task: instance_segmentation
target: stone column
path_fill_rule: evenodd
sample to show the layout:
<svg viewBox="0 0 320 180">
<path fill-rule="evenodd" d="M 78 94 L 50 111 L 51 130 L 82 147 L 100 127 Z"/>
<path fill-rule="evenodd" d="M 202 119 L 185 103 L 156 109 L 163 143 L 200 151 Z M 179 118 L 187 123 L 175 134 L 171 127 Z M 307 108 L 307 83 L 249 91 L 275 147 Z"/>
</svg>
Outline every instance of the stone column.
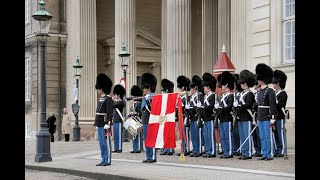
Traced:
<svg viewBox="0 0 320 180">
<path fill-rule="evenodd" d="M 230 44 L 231 35 L 230 30 L 230 0 L 218 0 L 218 46 L 217 46 L 219 50 L 223 45 L 224 44 L 227 50 L 226 53 L 230 56 L 231 49 Z"/>
<path fill-rule="evenodd" d="M 166 54 L 167 36 L 167 0 L 162 0 L 161 18 L 161 68 L 161 79 L 166 78 L 167 78 L 167 69 L 162 67 L 167 67 L 166 62 Z"/>
<path fill-rule="evenodd" d="M 80 29 L 80 35 L 79 40 L 80 50 L 79 55 L 80 61 L 83 66 L 81 77 L 79 84 L 79 99 L 80 109 L 79 114 L 80 112 L 79 120 L 83 120 L 94 119 L 96 108 L 96 94 L 95 85 L 97 73 L 97 46 L 96 23 L 96 0 L 80 0 L 80 25 L 79 23 Z M 73 63 L 76 59 L 71 59 Z"/>
<path fill-rule="evenodd" d="M 208 72 L 212 73 L 213 69 L 213 66 L 217 60 L 218 56 L 218 49 L 217 45 L 218 31 L 217 23 L 218 19 L 218 0 L 202 0 L 202 72 Z"/>
<path fill-rule="evenodd" d="M 67 45 L 66 84 L 66 88 L 67 100 L 66 107 L 71 111 L 71 104 L 75 103 L 72 93 L 75 86 L 75 80 L 73 77 L 73 67 L 72 67 L 76 60 L 77 56 L 79 56 L 80 62 L 83 66 L 82 70 L 81 77 L 79 84 L 79 103 L 80 107 L 79 114 L 80 125 L 82 120 L 94 120 L 96 104 L 96 96 L 95 85 L 97 73 L 97 52 L 96 23 L 96 0 L 71 0 L 67 2 L 67 14 L 68 28 L 67 30 L 68 34 Z"/>
<path fill-rule="evenodd" d="M 175 83 L 177 78 L 180 75 L 184 75 L 190 78 L 191 74 L 191 0 L 167 0 L 166 6 L 162 8 L 166 8 L 167 13 L 166 20 L 166 25 L 167 23 L 166 32 L 167 32 L 166 37 L 166 64 L 164 72 L 169 80 Z"/>
<path fill-rule="evenodd" d="M 231 0 L 231 52 L 231 56 L 230 57 L 236 69 L 236 73 L 240 73 L 241 70 L 246 69 L 247 53 L 246 54 L 247 40 L 247 11 L 248 13 L 247 5 L 247 1 Z"/>
<path fill-rule="evenodd" d="M 128 52 L 130 53 L 128 70 L 127 71 L 126 82 L 126 94 L 129 95 L 131 86 L 136 84 L 136 68 L 137 64 L 135 59 L 136 47 L 135 43 L 136 33 L 136 10 L 135 6 L 136 2 L 135 0 L 116 0 L 115 3 L 115 61 L 114 66 L 115 64 L 114 84 L 119 84 L 122 76 L 123 78 L 123 72 L 121 68 L 121 60 L 118 54 L 120 53 L 123 42 L 126 47 Z"/>
</svg>

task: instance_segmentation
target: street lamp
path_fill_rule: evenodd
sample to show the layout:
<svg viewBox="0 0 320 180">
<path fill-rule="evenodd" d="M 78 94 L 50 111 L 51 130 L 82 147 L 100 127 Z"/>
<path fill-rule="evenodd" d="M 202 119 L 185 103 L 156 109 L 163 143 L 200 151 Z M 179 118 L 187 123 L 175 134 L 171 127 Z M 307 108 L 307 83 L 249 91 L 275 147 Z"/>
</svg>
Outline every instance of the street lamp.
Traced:
<svg viewBox="0 0 320 180">
<path fill-rule="evenodd" d="M 40 45 L 40 50 L 39 54 L 40 60 L 40 85 L 41 89 L 40 94 L 40 100 L 41 104 L 40 113 L 41 115 L 40 128 L 36 135 L 36 151 L 35 162 L 45 162 L 52 161 L 50 150 L 50 134 L 47 127 L 46 118 L 46 80 L 45 71 L 46 67 L 45 66 L 45 56 L 47 37 L 49 37 L 48 30 L 49 32 L 50 21 L 52 17 L 45 9 L 45 2 L 42 0 L 38 3 L 40 8 L 31 16 L 35 19 L 34 20 L 38 21 L 40 26 L 40 30 L 36 33 L 36 37 Z"/>
<path fill-rule="evenodd" d="M 119 56 L 121 60 L 121 67 L 123 71 L 124 82 L 124 86 L 126 90 L 126 80 L 127 69 L 129 65 L 129 57 L 130 55 L 126 49 L 125 45 L 123 44 L 125 43 L 123 43 L 121 51 L 119 54 Z M 126 130 L 124 130 L 124 137 L 123 142 L 129 142 L 128 135 L 128 131 Z M 125 103 L 124 112 L 124 117 L 126 117 L 126 105 Z M 125 98 L 126 96 L 126 91 L 125 92 Z"/>
<path fill-rule="evenodd" d="M 76 80 L 76 93 L 78 93 L 74 96 L 76 96 L 76 104 L 74 104 L 72 105 L 72 109 L 76 119 L 75 124 L 73 128 L 73 141 L 80 141 L 80 129 L 81 129 L 78 122 L 78 114 L 80 106 L 78 104 L 78 95 L 79 91 L 78 90 L 79 80 L 81 77 L 81 70 L 83 66 L 81 64 L 80 66 L 80 61 L 78 55 L 76 61 L 77 62 L 73 65 L 74 73 L 74 77 Z"/>
</svg>

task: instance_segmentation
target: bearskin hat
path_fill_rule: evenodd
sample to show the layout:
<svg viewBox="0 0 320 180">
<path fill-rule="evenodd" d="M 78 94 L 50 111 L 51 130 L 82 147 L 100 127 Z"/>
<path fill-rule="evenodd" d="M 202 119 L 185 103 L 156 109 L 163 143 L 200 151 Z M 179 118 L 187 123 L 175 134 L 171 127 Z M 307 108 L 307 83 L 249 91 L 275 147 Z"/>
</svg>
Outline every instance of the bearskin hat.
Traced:
<svg viewBox="0 0 320 180">
<path fill-rule="evenodd" d="M 190 79 L 183 75 L 179 76 L 178 75 L 177 82 L 177 87 L 184 90 L 188 91 L 190 90 L 189 86 L 190 84 Z"/>
<path fill-rule="evenodd" d="M 112 86 L 112 81 L 106 74 L 102 73 L 101 73 L 97 76 L 96 81 L 96 83 L 95 88 L 97 89 L 101 89 L 105 92 L 103 93 L 109 94 L 110 94 L 110 93 Z"/>
<path fill-rule="evenodd" d="M 256 79 L 259 80 L 263 81 L 266 84 L 268 84 L 272 82 L 273 74 L 273 70 L 267 65 L 263 63 L 259 63 L 256 67 L 255 69 L 256 73 Z"/>
<path fill-rule="evenodd" d="M 130 91 L 131 96 L 143 96 L 143 92 L 141 88 L 139 86 L 135 85 L 134 84 L 131 88 L 131 93 Z"/>
<path fill-rule="evenodd" d="M 240 84 L 242 84 L 246 83 L 248 87 L 253 87 L 255 84 L 255 75 L 251 72 L 248 70 L 242 70 L 240 73 Z"/>
<path fill-rule="evenodd" d="M 174 83 L 167 79 L 162 79 L 161 81 L 161 85 L 162 89 L 161 90 L 168 93 L 172 93 L 173 92 L 174 84 Z"/>
<path fill-rule="evenodd" d="M 156 89 L 157 81 L 156 77 L 153 74 L 149 73 L 144 73 L 144 75 L 143 73 L 141 77 L 142 85 L 142 89 L 146 88 L 149 89 L 150 87 L 151 92 L 154 93 Z"/>
<path fill-rule="evenodd" d="M 235 81 L 235 76 L 233 75 L 228 71 L 225 71 L 223 72 L 218 76 L 218 80 L 219 86 L 223 86 L 222 85 L 226 86 L 231 90 L 235 89 L 234 84 L 236 80 Z"/>
<path fill-rule="evenodd" d="M 284 89 L 286 85 L 287 77 L 285 73 L 283 71 L 279 70 L 275 70 L 273 76 L 274 74 L 273 78 L 272 83 L 276 84 L 279 83 L 281 89 Z"/>
<path fill-rule="evenodd" d="M 236 90 L 239 92 L 243 90 L 241 87 L 239 74 L 234 74 L 236 85 Z"/>
<path fill-rule="evenodd" d="M 202 85 L 202 80 L 200 76 L 196 75 L 194 75 L 191 80 L 190 86 L 188 87 L 193 88 L 197 87 L 198 91 L 201 92 L 203 91 L 203 89 L 201 85 Z"/>
<path fill-rule="evenodd" d="M 208 87 L 213 91 L 215 91 L 216 87 L 216 82 L 217 84 L 216 78 L 211 74 L 207 72 L 205 72 L 202 77 L 203 81 L 202 86 L 206 86 Z"/>
<path fill-rule="evenodd" d="M 125 93 L 125 90 L 123 86 L 119 84 L 115 85 L 113 90 L 113 94 L 119 95 L 122 100 Z"/>
</svg>

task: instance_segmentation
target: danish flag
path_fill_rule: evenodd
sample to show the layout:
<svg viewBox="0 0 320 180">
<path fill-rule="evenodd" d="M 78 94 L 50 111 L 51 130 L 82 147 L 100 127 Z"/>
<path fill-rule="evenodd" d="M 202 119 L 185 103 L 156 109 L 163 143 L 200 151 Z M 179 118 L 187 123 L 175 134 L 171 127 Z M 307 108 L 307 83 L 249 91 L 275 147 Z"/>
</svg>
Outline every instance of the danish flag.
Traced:
<svg viewBox="0 0 320 180">
<path fill-rule="evenodd" d="M 175 131 L 175 120 L 176 108 L 179 96 L 178 93 L 168 93 L 166 94 L 160 94 L 152 96 L 152 103 L 151 110 L 147 132 L 146 143 L 145 141 L 145 146 L 152 148 L 176 148 Z M 180 105 L 181 107 L 181 101 L 179 101 Z"/>
</svg>

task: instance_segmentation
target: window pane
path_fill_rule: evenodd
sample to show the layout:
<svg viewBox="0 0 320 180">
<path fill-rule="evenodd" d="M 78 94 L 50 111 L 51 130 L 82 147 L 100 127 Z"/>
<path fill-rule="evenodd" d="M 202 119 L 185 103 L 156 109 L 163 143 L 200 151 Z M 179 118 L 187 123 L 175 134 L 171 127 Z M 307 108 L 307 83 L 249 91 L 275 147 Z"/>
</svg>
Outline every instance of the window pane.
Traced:
<svg viewBox="0 0 320 180">
<path fill-rule="evenodd" d="M 292 14 L 290 15 L 294 16 L 295 14 L 295 3 L 293 3 L 292 6 L 291 10 L 292 8 Z"/>
<path fill-rule="evenodd" d="M 285 34 L 290 34 L 291 32 L 291 22 L 285 22 Z"/>
<path fill-rule="evenodd" d="M 295 47 L 292 47 L 292 59 L 295 59 Z"/>
<path fill-rule="evenodd" d="M 295 46 L 295 34 L 292 34 L 291 38 L 292 36 L 292 46 Z"/>
<path fill-rule="evenodd" d="M 289 60 L 290 49 L 288 48 L 286 48 L 285 51 L 285 60 Z"/>
<path fill-rule="evenodd" d="M 287 47 L 291 47 L 291 35 L 286 35 L 285 38 L 286 39 L 285 44 L 286 49 Z"/>
<path fill-rule="evenodd" d="M 294 35 L 295 31 L 295 21 L 292 21 L 292 32 Z"/>
<path fill-rule="evenodd" d="M 289 12 L 290 10 L 290 5 L 286 5 L 285 16 L 286 17 L 290 16 Z"/>
</svg>

